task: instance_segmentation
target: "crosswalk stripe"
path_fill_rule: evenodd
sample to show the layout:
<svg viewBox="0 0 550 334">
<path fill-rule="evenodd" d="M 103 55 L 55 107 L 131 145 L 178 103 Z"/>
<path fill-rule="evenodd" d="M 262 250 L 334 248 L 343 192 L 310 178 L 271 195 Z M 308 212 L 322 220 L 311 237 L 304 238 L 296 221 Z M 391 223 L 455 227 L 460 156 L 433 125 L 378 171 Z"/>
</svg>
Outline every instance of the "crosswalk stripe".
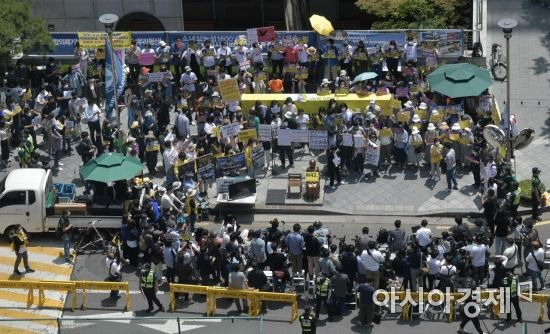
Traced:
<svg viewBox="0 0 550 334">
<path fill-rule="evenodd" d="M 59 275 L 64 275 L 70 277 L 72 271 L 71 267 L 45 263 L 32 260 L 29 259 L 29 263 L 30 267 L 38 272 L 47 272 Z M 13 256 L 12 258 L 0 255 L 0 264 L 8 265 L 12 266 L 15 262 L 15 258 Z"/>
<path fill-rule="evenodd" d="M 39 323 L 43 325 L 50 326 L 57 326 L 57 321 L 53 318 L 50 320 L 42 320 L 48 318 L 50 318 L 43 315 L 22 311 L 0 308 L 0 317 L 3 318 L 26 319 L 42 319 L 40 320 L 33 320 L 32 323 Z"/>
<path fill-rule="evenodd" d="M 7 301 L 20 303 L 22 307 L 26 307 L 27 299 L 27 293 L 25 292 L 19 293 L 11 291 L 2 290 L 0 293 L 0 303 L 1 307 L 5 307 L 8 305 L 4 305 Z M 57 309 L 63 308 L 64 304 L 63 300 L 51 298 L 50 292 L 45 292 L 46 297 L 44 307 L 47 308 L 59 308 Z M 34 293 L 34 298 L 35 306 L 38 301 L 38 295 L 36 291 Z M 59 295 L 62 293 L 58 293 Z"/>
<path fill-rule="evenodd" d="M 55 258 L 62 256 L 63 256 L 63 248 L 57 247 L 32 246 L 28 246 L 27 248 L 29 255 L 29 257 L 34 253 L 42 254 L 51 256 Z M 5 249 L 9 251 L 9 252 L 13 254 L 13 252 L 9 246 L 3 246 L 5 247 L 0 247 L 0 251 Z"/>
<path fill-rule="evenodd" d="M 0 280 L 25 281 L 36 281 L 40 280 L 49 281 L 66 281 L 70 279 L 70 275 L 63 275 L 42 271 L 37 270 L 33 273 L 24 273 L 24 275 L 13 275 L 13 264 L 7 265 L 0 263 Z M 23 264 L 20 264 L 19 268 L 22 273 L 25 270 Z"/>
<path fill-rule="evenodd" d="M 2 325 L 0 325 L 0 333 L 5 334 L 39 334 L 42 332 L 38 331 L 34 331 L 26 330 L 19 328 Z"/>
<path fill-rule="evenodd" d="M 45 304 L 43 308 L 36 307 L 36 305 L 28 309 L 26 307 L 26 300 L 22 302 L 5 300 L 5 299 L 1 301 L 1 305 L 0 309 L 8 309 L 21 311 L 32 314 L 41 316 L 43 318 L 50 318 L 54 319 L 61 316 L 62 311 L 61 307 L 54 308 L 52 307 L 47 307 L 48 304 Z M 48 299 L 45 301 L 51 303 L 52 299 Z M 53 302 L 60 302 L 59 300 L 55 301 Z"/>
</svg>

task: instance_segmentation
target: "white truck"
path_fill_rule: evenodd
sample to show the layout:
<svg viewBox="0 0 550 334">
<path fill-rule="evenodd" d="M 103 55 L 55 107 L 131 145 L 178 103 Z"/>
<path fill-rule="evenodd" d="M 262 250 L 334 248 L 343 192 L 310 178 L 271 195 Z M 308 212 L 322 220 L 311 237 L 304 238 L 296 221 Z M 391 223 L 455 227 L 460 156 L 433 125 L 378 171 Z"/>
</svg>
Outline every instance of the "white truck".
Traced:
<svg viewBox="0 0 550 334">
<path fill-rule="evenodd" d="M 15 225 L 20 224 L 29 233 L 55 232 L 59 219 L 63 210 L 71 210 L 70 221 L 76 228 L 86 228 L 91 221 L 98 220 L 97 229 L 119 229 L 121 224 L 122 209 L 118 210 L 116 208 L 109 210 L 110 214 L 97 214 L 98 210 L 91 216 L 92 208 L 84 203 L 55 203 L 55 193 L 52 180 L 51 171 L 37 168 L 30 168 L 26 169 L 16 169 L 12 171 L 0 183 L 0 230 L 6 238 L 13 234 Z"/>
</svg>

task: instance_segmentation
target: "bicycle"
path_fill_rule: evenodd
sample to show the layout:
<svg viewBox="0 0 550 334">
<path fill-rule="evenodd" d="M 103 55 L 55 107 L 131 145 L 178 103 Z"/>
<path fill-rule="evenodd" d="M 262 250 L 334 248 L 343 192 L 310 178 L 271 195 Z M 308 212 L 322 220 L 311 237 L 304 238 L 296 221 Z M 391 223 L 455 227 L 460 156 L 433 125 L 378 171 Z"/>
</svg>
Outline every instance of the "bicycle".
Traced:
<svg viewBox="0 0 550 334">
<path fill-rule="evenodd" d="M 104 253 L 107 252 L 110 239 L 106 232 L 102 231 L 100 232 L 96 227 L 96 223 L 103 220 L 94 220 L 89 223 L 86 229 L 81 230 L 80 238 L 73 246 L 74 250 L 77 254 L 81 254 L 87 249 L 95 251 L 102 250 Z"/>
<path fill-rule="evenodd" d="M 502 53 L 502 47 L 500 44 L 494 43 L 491 49 L 491 57 L 490 64 L 491 72 L 495 80 L 500 81 L 504 81 L 507 77 L 507 70 L 506 59 Z"/>
</svg>

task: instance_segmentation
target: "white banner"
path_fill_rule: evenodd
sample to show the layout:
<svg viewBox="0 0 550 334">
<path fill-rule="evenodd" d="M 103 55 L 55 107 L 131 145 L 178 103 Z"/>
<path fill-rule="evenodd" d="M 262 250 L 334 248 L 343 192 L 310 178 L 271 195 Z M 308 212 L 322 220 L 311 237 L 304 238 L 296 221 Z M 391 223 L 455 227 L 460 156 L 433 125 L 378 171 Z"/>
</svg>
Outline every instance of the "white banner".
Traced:
<svg viewBox="0 0 550 334">
<path fill-rule="evenodd" d="M 380 146 L 373 143 L 373 142 L 369 141 L 368 144 L 367 151 L 366 149 L 365 165 L 373 165 L 377 166 L 379 162 L 380 154 Z"/>
</svg>

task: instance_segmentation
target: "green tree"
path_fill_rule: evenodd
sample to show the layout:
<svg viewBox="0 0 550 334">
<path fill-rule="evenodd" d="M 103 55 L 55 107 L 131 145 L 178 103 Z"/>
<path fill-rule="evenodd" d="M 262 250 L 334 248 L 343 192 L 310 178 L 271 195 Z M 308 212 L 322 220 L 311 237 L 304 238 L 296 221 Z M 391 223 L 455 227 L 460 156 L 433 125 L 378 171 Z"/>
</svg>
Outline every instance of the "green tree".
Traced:
<svg viewBox="0 0 550 334">
<path fill-rule="evenodd" d="M 40 18 L 33 17 L 30 12 L 31 0 L 22 1 L 12 0 L 0 0 L 0 39 L 0 67 L 6 68 L 13 56 L 21 52 L 26 53 L 31 51 L 36 52 L 45 53 L 53 49 L 53 42 L 48 32 L 46 31 L 44 21 Z"/>
<path fill-rule="evenodd" d="M 421 29 L 444 28 L 471 28 L 471 1 L 465 0 L 357 0 L 355 3 L 360 9 L 376 17 L 372 25 L 372 29 Z"/>
</svg>

